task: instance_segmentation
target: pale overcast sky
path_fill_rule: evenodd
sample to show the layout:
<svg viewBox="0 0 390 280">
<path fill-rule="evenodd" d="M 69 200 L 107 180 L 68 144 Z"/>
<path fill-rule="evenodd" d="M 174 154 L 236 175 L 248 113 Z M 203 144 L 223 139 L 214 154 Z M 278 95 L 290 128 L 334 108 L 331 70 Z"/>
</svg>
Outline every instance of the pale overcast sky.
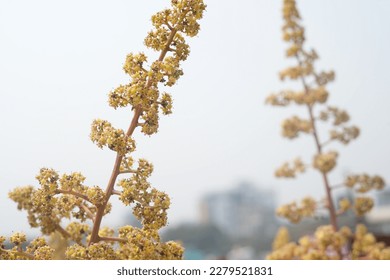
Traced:
<svg viewBox="0 0 390 280">
<path fill-rule="evenodd" d="M 7 193 L 16 186 L 37 185 L 35 177 L 41 167 L 51 167 L 60 172 L 81 171 L 87 178 L 86 184 L 105 187 L 116 155 L 112 151 L 98 149 L 89 139 L 90 124 L 94 118 L 108 119 L 116 126 L 126 129 L 131 117 L 129 110 L 114 110 L 107 105 L 107 93 L 118 85 L 128 80 L 121 68 L 127 53 L 145 51 L 143 39 L 151 28 L 150 17 L 155 12 L 169 6 L 169 1 L 147 1 L 124 0 L 104 1 L 0 0 L 0 122 L 1 126 L 0 159 L 0 234 L 8 235 L 14 230 L 29 231 L 25 212 L 18 211 L 15 204 L 7 198 Z M 323 191 L 317 174 L 312 172 L 294 181 L 280 181 L 273 177 L 274 169 L 283 162 L 303 153 L 305 159 L 310 159 L 314 148 L 312 139 L 289 141 L 280 137 L 280 124 L 284 117 L 305 112 L 302 108 L 285 109 L 265 106 L 264 100 L 269 93 L 289 86 L 279 81 L 277 73 L 292 62 L 284 58 L 286 45 L 281 39 L 281 0 L 210 0 L 198 36 L 188 41 L 191 47 L 190 57 L 183 65 L 184 75 L 172 91 L 174 99 L 174 113 L 170 116 L 161 118 L 160 133 L 149 138 L 136 132 L 137 156 L 146 158 L 154 164 L 155 170 L 151 180 L 155 187 L 168 193 L 173 200 L 169 216 L 171 224 L 197 219 L 200 198 L 207 192 L 227 189 L 242 181 L 250 181 L 261 187 L 275 189 L 280 202 L 286 202 L 311 192 L 320 197 Z M 345 108 L 362 131 L 361 137 L 347 147 L 335 146 L 341 152 L 338 168 L 331 176 L 332 183 L 338 183 L 347 171 L 381 173 L 389 182 L 390 150 L 390 88 L 389 84 L 390 48 L 390 1 L 380 0 L 302 0 L 297 2 L 306 28 L 307 40 L 306 46 L 315 48 L 321 57 L 316 69 L 333 69 L 336 73 L 336 81 L 330 85 L 330 103 Z M 117 223 L 130 209 L 115 203 L 115 210 L 105 223 Z"/>
</svg>

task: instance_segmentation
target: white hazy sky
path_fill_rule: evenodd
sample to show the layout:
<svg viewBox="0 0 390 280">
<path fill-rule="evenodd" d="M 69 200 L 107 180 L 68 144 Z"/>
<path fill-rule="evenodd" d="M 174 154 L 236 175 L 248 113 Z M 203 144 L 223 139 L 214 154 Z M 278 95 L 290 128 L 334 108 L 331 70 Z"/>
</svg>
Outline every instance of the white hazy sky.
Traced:
<svg viewBox="0 0 390 280">
<path fill-rule="evenodd" d="M 9 234 L 14 230 L 29 231 L 25 212 L 17 211 L 15 204 L 7 198 L 7 193 L 15 187 L 31 184 L 37 186 L 35 176 L 41 167 L 52 167 L 61 173 L 79 171 L 87 177 L 87 184 L 105 187 L 114 161 L 114 153 L 108 150 L 100 150 L 88 139 L 90 124 L 94 118 L 108 119 L 117 127 L 126 128 L 132 115 L 129 110 L 114 110 L 107 105 L 107 93 L 128 79 L 121 69 L 126 53 L 144 51 L 143 39 L 151 27 L 150 16 L 157 11 L 169 6 L 169 1 L 147 1 L 124 0 L 104 1 L 0 0 L 0 123 L 1 127 L 0 148 L 0 234 Z M 281 39 L 281 0 L 259 0 L 223 1 L 209 0 L 199 36 L 188 41 L 191 47 L 191 55 L 183 65 L 185 74 L 172 91 L 174 98 L 174 114 L 161 118 L 160 133 L 149 138 L 136 132 L 137 156 L 147 158 L 156 166 L 151 180 L 154 186 L 167 192 L 173 198 L 169 217 L 172 224 L 198 218 L 198 200 L 207 192 L 226 189 L 243 180 L 252 182 L 265 188 L 272 188 L 277 192 L 280 202 L 285 202 L 309 193 L 321 196 L 322 192 L 318 174 L 311 172 L 296 181 L 280 181 L 273 177 L 274 169 L 284 161 L 302 154 L 310 160 L 314 147 L 311 139 L 286 140 L 280 137 L 280 122 L 293 112 L 306 112 L 301 108 L 283 109 L 265 106 L 264 99 L 270 92 L 289 87 L 278 80 L 277 72 L 291 63 L 284 58 L 285 45 Z M 346 148 L 339 146 L 341 152 L 338 168 L 331 176 L 332 182 L 338 183 L 347 171 L 379 173 L 389 180 L 390 152 L 389 76 L 390 58 L 390 1 L 380 0 L 302 0 L 298 2 L 307 36 L 307 47 L 314 47 L 321 56 L 317 68 L 336 70 L 336 81 L 330 85 L 330 103 L 347 109 L 355 123 L 362 129 L 362 136 Z M 116 223 L 131 210 L 115 202 L 115 210 L 105 223 Z"/>
</svg>

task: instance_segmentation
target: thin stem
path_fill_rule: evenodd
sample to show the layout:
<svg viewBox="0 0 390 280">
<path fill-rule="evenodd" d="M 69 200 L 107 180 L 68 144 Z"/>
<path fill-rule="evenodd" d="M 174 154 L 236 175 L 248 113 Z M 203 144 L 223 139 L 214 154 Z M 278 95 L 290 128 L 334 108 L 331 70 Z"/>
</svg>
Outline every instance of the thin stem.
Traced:
<svg viewBox="0 0 390 280">
<path fill-rule="evenodd" d="M 105 200 L 102 205 L 98 207 L 93 226 L 90 240 L 89 245 L 99 242 L 102 238 L 98 234 L 105 209 L 110 198 L 113 193 L 115 183 L 118 176 L 120 172 L 120 165 L 124 156 L 117 153 L 116 159 L 114 165 L 109 181 L 106 188 L 105 195 Z M 126 134 L 127 137 L 131 137 L 135 129 L 139 123 L 139 119 L 142 113 L 142 109 L 140 105 L 139 105 L 134 108 L 134 114 L 131 122 Z M 159 55 L 158 61 L 162 61 L 169 50 L 171 44 L 177 32 L 176 28 L 172 28 L 171 32 L 166 45 Z M 149 79 L 145 87 L 149 89 L 152 85 L 152 81 L 153 80 Z"/>
<path fill-rule="evenodd" d="M 112 190 L 112 194 L 115 195 L 119 195 L 119 196 L 123 193 L 121 192 L 116 190 Z"/>
<path fill-rule="evenodd" d="M 336 213 L 337 216 L 339 216 L 345 213 L 346 211 L 347 210 L 339 209 Z"/>
<path fill-rule="evenodd" d="M 63 228 L 59 225 L 57 225 L 56 228 L 63 236 L 65 239 L 69 239 L 71 237 L 69 233 Z"/>
<path fill-rule="evenodd" d="M 71 236 L 68 231 L 67 231 L 59 225 L 57 225 L 56 228 L 63 236 L 66 239 L 71 239 Z M 81 241 L 77 241 L 73 240 L 79 245 L 83 245 Z"/>
<path fill-rule="evenodd" d="M 165 20 L 164 22 L 166 26 L 167 26 L 169 30 L 172 30 L 174 28 L 169 24 L 168 20 Z"/>
<path fill-rule="evenodd" d="M 172 28 L 171 31 L 170 35 L 167 41 L 167 43 L 165 47 L 161 52 L 159 57 L 158 60 L 158 61 L 162 62 L 170 48 L 170 46 L 177 32 L 178 31 L 174 28 Z"/>
<path fill-rule="evenodd" d="M 94 215 L 88 207 L 83 203 L 82 203 L 78 206 L 81 208 L 85 211 L 88 217 L 93 221 L 95 220 L 95 216 Z"/>
<path fill-rule="evenodd" d="M 333 141 L 335 140 L 333 139 L 329 138 L 331 139 L 329 139 L 321 144 L 322 148 L 323 147 L 329 144 Z"/>
<path fill-rule="evenodd" d="M 101 235 L 100 240 L 105 241 L 121 242 L 123 243 L 128 242 L 128 240 L 124 238 L 116 237 L 106 237 L 102 236 Z"/>
<path fill-rule="evenodd" d="M 134 173 L 136 173 L 136 171 L 132 170 L 123 170 L 119 172 L 119 174 Z"/>
<path fill-rule="evenodd" d="M 58 188 L 57 193 L 68 194 L 70 194 L 89 202 L 93 204 L 92 202 L 87 196 L 77 192 L 70 190 L 63 190 L 59 189 Z"/>
<path fill-rule="evenodd" d="M 339 189 L 342 188 L 346 188 L 345 184 L 343 183 L 338 183 L 340 184 L 333 185 L 331 186 L 331 190 Z"/>
<path fill-rule="evenodd" d="M 335 231 L 338 229 L 336 213 L 332 197 L 331 190 L 327 175 L 326 173 L 321 172 L 326 192 L 327 199 L 329 212 L 330 216 L 330 221 L 332 226 Z M 314 138 L 317 151 L 318 154 L 322 154 L 322 147 L 317 130 L 315 118 L 313 112 L 313 105 L 307 105 L 309 116 L 313 131 L 313 136 Z M 305 94 L 309 94 L 309 88 L 305 80 L 304 76 L 301 76 L 301 80 L 305 90 Z M 302 67 L 302 63 L 303 64 L 298 55 L 295 56 L 298 61 L 300 67 Z"/>
</svg>

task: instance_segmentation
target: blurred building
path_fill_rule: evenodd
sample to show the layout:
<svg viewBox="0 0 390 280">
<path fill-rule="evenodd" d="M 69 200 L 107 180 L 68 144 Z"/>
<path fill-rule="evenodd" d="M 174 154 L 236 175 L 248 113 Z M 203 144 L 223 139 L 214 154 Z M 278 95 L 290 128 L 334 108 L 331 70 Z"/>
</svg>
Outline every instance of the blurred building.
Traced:
<svg viewBox="0 0 390 280">
<path fill-rule="evenodd" d="M 388 187 L 383 190 L 376 193 L 376 197 L 375 204 L 374 208 L 364 217 L 366 221 L 370 230 L 371 231 L 379 235 L 383 235 L 390 236 L 390 187 Z"/>
<path fill-rule="evenodd" d="M 275 210 L 275 197 L 273 191 L 265 190 L 260 190 L 253 185 L 248 183 L 242 183 L 233 189 L 227 191 L 209 194 L 202 199 L 201 204 L 201 220 L 203 224 L 213 224 L 230 237 L 234 239 L 247 239 L 255 236 L 265 238 L 274 234 L 277 226 L 274 212 Z"/>
</svg>

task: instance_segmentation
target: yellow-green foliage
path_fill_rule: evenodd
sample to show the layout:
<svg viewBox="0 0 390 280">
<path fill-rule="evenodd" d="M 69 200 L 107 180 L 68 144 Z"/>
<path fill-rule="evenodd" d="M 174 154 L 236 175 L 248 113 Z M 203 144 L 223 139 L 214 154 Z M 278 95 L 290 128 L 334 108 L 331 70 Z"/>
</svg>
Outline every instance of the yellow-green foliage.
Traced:
<svg viewBox="0 0 390 280">
<path fill-rule="evenodd" d="M 50 259 L 64 257 L 68 259 L 182 259 L 183 249 L 180 244 L 173 242 L 161 242 L 158 230 L 167 224 L 167 213 L 170 203 L 168 195 L 152 187 L 148 181 L 154 166 L 145 159 L 134 160 L 131 154 L 137 147 L 132 133 L 138 128 L 146 135 L 157 133 L 160 112 L 165 115 L 172 112 L 172 97 L 167 93 L 160 93 L 159 85 L 172 87 L 183 74 L 179 64 L 189 56 L 189 47 L 185 41 L 185 36 L 192 37 L 198 34 L 200 28 L 198 22 L 202 17 L 206 7 L 202 0 L 171 0 L 171 9 L 166 9 L 152 16 L 153 30 L 149 32 L 144 42 L 146 46 L 158 52 L 158 59 L 148 64 L 148 58 L 142 53 L 127 55 L 123 68 L 130 77 L 130 83 L 121 85 L 109 93 L 109 105 L 114 108 L 127 107 L 133 112 L 133 117 L 127 131 L 115 128 L 107 121 L 98 119 L 93 121 L 90 138 L 100 148 L 107 147 L 117 153 L 114 167 L 105 190 L 97 186 L 88 186 L 84 185 L 85 177 L 77 172 L 69 174 L 59 175 L 54 169 L 42 168 L 36 178 L 41 186 L 37 189 L 31 186 L 17 188 L 9 193 L 9 197 L 16 202 L 19 210 L 26 210 L 30 226 L 40 228 L 43 235 L 52 235 L 52 241 L 48 243 L 42 236 L 30 242 L 25 250 L 26 235 L 17 232 L 8 239 L 14 246 L 8 249 L 4 247 L 5 237 L 0 237 L 0 259 Z M 116 235 L 113 229 L 101 228 L 102 217 L 111 211 L 110 198 L 116 194 L 124 204 L 133 206 L 133 213 L 142 222 L 142 229 L 126 225 L 118 229 Z"/>
<path fill-rule="evenodd" d="M 294 223 L 300 222 L 303 218 L 316 216 L 319 209 L 327 209 L 330 217 L 330 225 L 319 226 L 313 236 L 303 236 L 298 243 L 287 241 L 286 228 L 279 232 L 274 242 L 274 250 L 267 258 L 272 259 L 389 259 L 389 248 L 385 248 L 384 244 L 376 242 L 375 237 L 362 225 L 358 225 L 354 234 L 349 228 L 338 228 L 337 216 L 352 208 L 357 216 L 362 216 L 373 208 L 373 199 L 365 195 L 369 190 L 381 190 L 386 183 L 380 176 L 364 174 L 352 174 L 346 177 L 341 185 L 331 185 L 328 174 L 336 167 L 339 152 L 333 149 L 328 149 L 328 145 L 337 142 L 348 144 L 359 136 L 359 129 L 355 126 L 349 124 L 350 117 L 346 111 L 327 104 L 329 94 L 326 87 L 329 82 L 333 81 L 335 75 L 333 71 L 316 71 L 314 64 L 318 57 L 317 53 L 313 50 L 308 51 L 304 48 L 305 36 L 304 28 L 300 24 L 300 17 L 295 0 L 284 0 L 283 9 L 283 38 L 289 45 L 285 56 L 294 60 L 296 64 L 280 72 L 280 79 L 297 81 L 302 85 L 302 90 L 292 90 L 288 89 L 269 95 L 265 102 L 274 106 L 280 106 L 297 105 L 304 108 L 307 113 L 307 118 L 295 116 L 282 121 L 282 136 L 290 139 L 294 139 L 302 135 L 308 135 L 313 138 L 316 150 L 311 163 L 304 163 L 299 157 L 289 163 L 285 163 L 275 171 L 275 176 L 281 178 L 295 178 L 298 174 L 303 173 L 310 167 L 318 171 L 322 180 L 326 195 L 325 200 L 317 201 L 310 197 L 306 197 L 300 203 L 294 202 L 282 206 L 277 209 L 277 215 L 285 218 Z M 346 198 L 339 201 L 339 205 L 334 205 L 333 196 L 334 189 L 341 186 L 352 189 L 357 193 L 354 201 L 350 201 Z M 324 140 L 320 139 L 318 127 L 319 121 L 329 126 L 328 137 Z"/>
</svg>

